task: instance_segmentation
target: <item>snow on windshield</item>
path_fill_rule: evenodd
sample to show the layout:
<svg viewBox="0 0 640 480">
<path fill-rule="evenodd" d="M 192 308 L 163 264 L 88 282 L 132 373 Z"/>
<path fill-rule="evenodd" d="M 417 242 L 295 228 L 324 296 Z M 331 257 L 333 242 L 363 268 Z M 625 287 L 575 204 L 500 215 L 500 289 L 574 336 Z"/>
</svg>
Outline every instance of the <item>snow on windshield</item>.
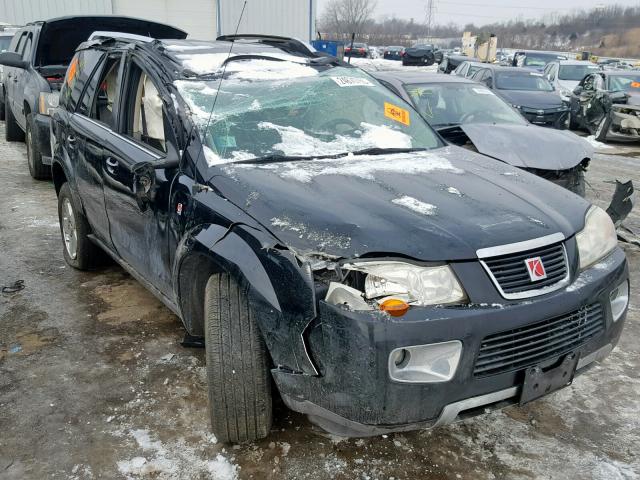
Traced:
<svg viewBox="0 0 640 480">
<path fill-rule="evenodd" d="M 282 61 L 262 60 L 240 61 L 240 60 L 228 62 L 227 71 L 232 71 L 232 65 L 237 65 L 241 63 L 245 65 L 257 65 L 253 67 L 249 66 L 255 70 L 266 67 L 269 68 L 275 63 L 280 65 L 280 69 L 283 70 L 297 66 L 305 66 L 306 61 L 300 57 L 277 52 L 259 53 L 247 53 L 237 54 L 224 52 L 218 53 L 201 53 L 177 54 L 176 56 L 182 63 L 185 68 L 190 70 L 197 75 L 214 74 L 221 70 L 225 61 L 238 55 L 245 55 L 264 56 L 281 60 Z M 266 62 L 259 66 L 254 62 Z M 174 45 L 175 49 L 179 51 L 180 46 Z M 244 67 L 233 67 L 241 69 Z M 287 64 L 293 64 L 293 67 Z"/>
<path fill-rule="evenodd" d="M 362 122 L 359 136 L 350 136 L 336 135 L 334 141 L 324 141 L 308 134 L 302 130 L 291 126 L 282 126 L 267 122 L 262 122 L 258 124 L 258 129 L 272 129 L 278 132 L 281 138 L 281 142 L 273 146 L 274 149 L 279 150 L 286 156 L 309 156 L 321 151 L 323 155 L 328 155 L 371 148 L 412 148 L 411 136 L 384 125 L 374 125 Z"/>
</svg>

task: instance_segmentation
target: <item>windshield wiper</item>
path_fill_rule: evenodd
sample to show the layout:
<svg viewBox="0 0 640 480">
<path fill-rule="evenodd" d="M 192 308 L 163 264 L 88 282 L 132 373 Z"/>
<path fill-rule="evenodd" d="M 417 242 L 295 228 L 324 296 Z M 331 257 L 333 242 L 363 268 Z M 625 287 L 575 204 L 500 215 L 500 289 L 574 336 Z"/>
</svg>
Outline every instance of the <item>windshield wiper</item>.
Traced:
<svg viewBox="0 0 640 480">
<path fill-rule="evenodd" d="M 459 122 L 453 122 L 449 123 L 445 123 L 435 124 L 430 125 L 437 130 L 441 129 L 445 129 L 460 126 L 462 124 Z"/>
<path fill-rule="evenodd" d="M 399 153 L 404 153 L 420 151 L 425 151 L 428 149 L 424 148 L 383 148 L 375 147 L 373 148 L 368 148 L 356 151 L 343 154 L 343 156 L 351 154 L 356 155 L 379 155 Z"/>
<path fill-rule="evenodd" d="M 273 154 L 271 155 L 266 155 L 261 157 L 257 157 L 245 160 L 241 160 L 229 163 L 236 164 L 246 164 L 269 163 L 296 161 L 309 160 L 316 159 L 337 158 L 344 154 L 319 155 L 297 156 L 293 156 L 278 154 Z"/>
</svg>

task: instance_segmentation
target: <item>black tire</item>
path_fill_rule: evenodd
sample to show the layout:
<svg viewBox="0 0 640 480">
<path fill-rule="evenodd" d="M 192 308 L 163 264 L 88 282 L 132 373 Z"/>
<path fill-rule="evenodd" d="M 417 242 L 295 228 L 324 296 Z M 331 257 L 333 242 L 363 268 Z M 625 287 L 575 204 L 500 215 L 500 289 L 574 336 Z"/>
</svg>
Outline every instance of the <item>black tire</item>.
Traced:
<svg viewBox="0 0 640 480">
<path fill-rule="evenodd" d="M 210 276 L 206 286 L 204 311 L 206 356 L 210 416 L 212 430 L 219 441 L 236 443 L 264 438 L 269 434 L 272 422 L 272 405 L 270 363 L 266 348 L 256 323 L 254 313 L 248 300 L 246 289 L 241 288 L 227 273 Z"/>
<path fill-rule="evenodd" d="M 569 111 L 568 116 L 569 114 L 569 129 L 572 130 L 579 130 L 580 128 L 580 124 L 575 120 L 575 116 L 572 111 Z"/>
<path fill-rule="evenodd" d="M 4 121 L 5 119 L 5 107 L 4 96 L 3 94 L 1 98 L 0 96 L 0 121 Z"/>
<path fill-rule="evenodd" d="M 33 114 L 29 114 L 27 117 L 25 137 L 25 141 L 27 149 L 27 156 L 30 175 L 37 180 L 46 180 L 51 178 L 51 167 L 42 163 L 42 156 L 39 143 L 33 136 L 34 126 Z"/>
<path fill-rule="evenodd" d="M 576 175 L 575 182 L 569 189 L 574 193 L 584 198 L 586 194 L 586 189 L 585 172 L 581 169 Z"/>
<path fill-rule="evenodd" d="M 608 133 L 611 126 L 611 118 L 609 114 L 606 114 L 598 125 L 594 133 L 595 140 L 602 142 L 606 142 Z"/>
<path fill-rule="evenodd" d="M 67 264 L 79 270 L 87 270 L 93 266 L 95 261 L 102 258 L 102 252 L 99 247 L 92 242 L 87 236 L 91 233 L 91 229 L 84 215 L 77 210 L 72 197 L 70 188 L 68 183 L 64 183 L 62 186 L 58 195 L 58 211 L 64 258 Z M 65 238 L 65 228 L 67 232 L 75 230 L 76 240 L 75 257 L 68 247 Z M 63 210 L 70 207 L 71 209 L 71 215 L 73 219 L 73 225 L 69 225 L 63 217 Z"/>
<path fill-rule="evenodd" d="M 8 103 L 5 100 L 5 137 L 6 141 L 24 141 L 25 137 L 24 133 L 18 125 Z"/>
</svg>

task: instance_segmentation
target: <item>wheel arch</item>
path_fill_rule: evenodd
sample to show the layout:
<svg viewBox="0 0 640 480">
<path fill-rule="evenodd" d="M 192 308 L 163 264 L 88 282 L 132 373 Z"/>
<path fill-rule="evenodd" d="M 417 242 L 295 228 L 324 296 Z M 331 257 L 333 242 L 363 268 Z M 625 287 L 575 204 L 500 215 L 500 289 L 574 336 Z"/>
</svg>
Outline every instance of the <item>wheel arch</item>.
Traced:
<svg viewBox="0 0 640 480">
<path fill-rule="evenodd" d="M 251 304 L 255 311 L 258 326 L 275 365 L 283 365 L 293 370 L 313 375 L 318 373 L 309 356 L 302 334 L 309 323 L 315 316 L 315 299 L 311 288 L 298 287 L 295 292 L 289 291 L 291 284 L 301 285 L 290 268 L 297 268 L 285 257 L 289 254 L 273 248 L 265 248 L 249 233 L 251 227 L 240 225 L 225 227 L 213 224 L 198 226 L 187 233 L 176 249 L 175 266 L 173 275 L 177 302 L 179 306 L 184 326 L 191 335 L 204 336 L 204 294 L 207 282 L 211 275 L 224 272 L 232 276 L 242 287 L 247 289 Z M 279 278 L 279 296 L 274 287 L 271 278 Z M 279 298 L 285 289 L 284 298 L 287 303 L 281 305 Z M 261 255 L 273 257 L 273 263 L 266 259 L 261 260 Z"/>
<path fill-rule="evenodd" d="M 52 178 L 56 194 L 59 195 L 60 190 L 64 183 L 68 182 L 67 176 L 60 162 L 54 161 L 52 164 Z"/>
</svg>

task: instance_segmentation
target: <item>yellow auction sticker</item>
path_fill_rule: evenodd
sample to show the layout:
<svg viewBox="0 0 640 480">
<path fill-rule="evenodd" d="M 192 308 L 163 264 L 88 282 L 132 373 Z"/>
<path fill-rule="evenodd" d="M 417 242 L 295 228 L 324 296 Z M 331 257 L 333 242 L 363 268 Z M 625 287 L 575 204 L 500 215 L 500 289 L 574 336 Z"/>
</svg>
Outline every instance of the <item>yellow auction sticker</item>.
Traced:
<svg viewBox="0 0 640 480">
<path fill-rule="evenodd" d="M 397 106 L 387 102 L 384 102 L 384 115 L 389 118 L 408 126 L 410 125 L 410 115 L 409 111 Z"/>
</svg>

